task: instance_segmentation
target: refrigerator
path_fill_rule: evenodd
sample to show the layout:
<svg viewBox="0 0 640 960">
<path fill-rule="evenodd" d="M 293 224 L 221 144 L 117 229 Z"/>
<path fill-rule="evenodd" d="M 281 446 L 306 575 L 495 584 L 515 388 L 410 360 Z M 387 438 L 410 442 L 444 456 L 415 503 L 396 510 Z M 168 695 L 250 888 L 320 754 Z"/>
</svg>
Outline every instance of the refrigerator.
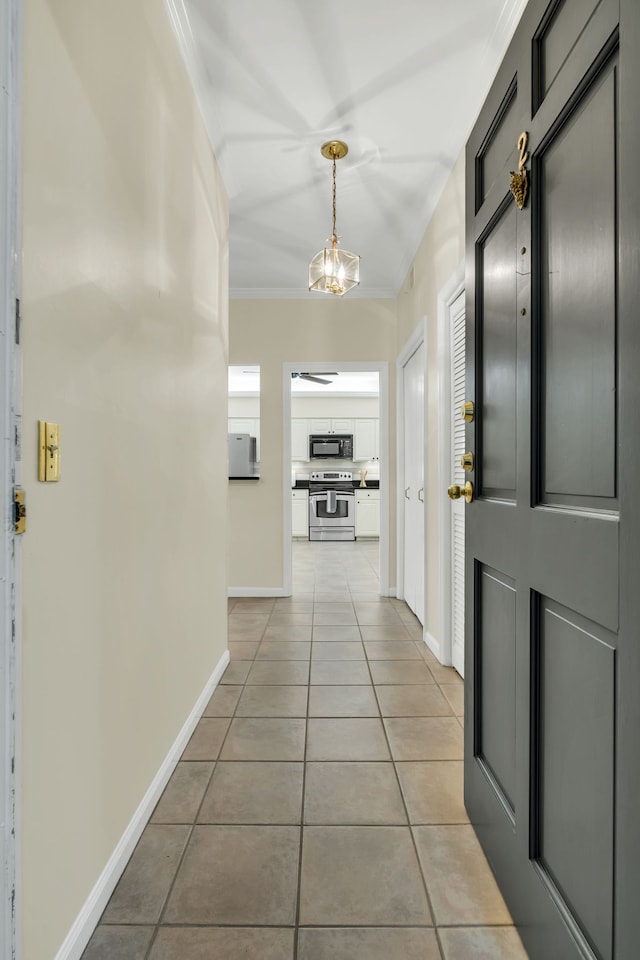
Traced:
<svg viewBox="0 0 640 960">
<path fill-rule="evenodd" d="M 256 459 L 256 438 L 251 436 L 247 433 L 228 433 L 228 451 L 229 479 L 257 478 L 258 474 Z"/>
</svg>

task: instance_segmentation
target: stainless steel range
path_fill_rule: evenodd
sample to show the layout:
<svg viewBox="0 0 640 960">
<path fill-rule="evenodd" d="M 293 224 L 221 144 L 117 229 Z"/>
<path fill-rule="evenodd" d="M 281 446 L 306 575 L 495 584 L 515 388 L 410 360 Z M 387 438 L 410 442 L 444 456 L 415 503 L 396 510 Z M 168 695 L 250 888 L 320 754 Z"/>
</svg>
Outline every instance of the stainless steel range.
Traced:
<svg viewBox="0 0 640 960">
<path fill-rule="evenodd" d="M 315 471 L 310 474 L 309 491 L 309 540 L 316 541 L 355 540 L 355 499 L 352 473 L 348 471 Z"/>
</svg>

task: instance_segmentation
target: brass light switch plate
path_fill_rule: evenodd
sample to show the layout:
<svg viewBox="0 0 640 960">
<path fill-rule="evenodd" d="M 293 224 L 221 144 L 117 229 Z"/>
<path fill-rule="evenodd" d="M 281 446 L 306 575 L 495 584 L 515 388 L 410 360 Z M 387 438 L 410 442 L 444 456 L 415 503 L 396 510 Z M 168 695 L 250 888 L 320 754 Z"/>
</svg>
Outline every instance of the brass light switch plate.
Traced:
<svg viewBox="0 0 640 960">
<path fill-rule="evenodd" d="M 60 477 L 60 429 L 59 424 L 43 421 L 38 421 L 38 440 L 39 444 L 38 459 L 38 480 L 46 482 L 58 481 Z"/>
</svg>

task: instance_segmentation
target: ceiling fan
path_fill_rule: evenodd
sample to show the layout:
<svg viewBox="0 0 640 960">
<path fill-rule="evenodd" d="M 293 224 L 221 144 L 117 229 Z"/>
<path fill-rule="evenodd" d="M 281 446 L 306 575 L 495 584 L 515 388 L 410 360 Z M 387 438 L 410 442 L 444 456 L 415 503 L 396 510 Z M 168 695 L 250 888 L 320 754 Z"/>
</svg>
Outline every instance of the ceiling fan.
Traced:
<svg viewBox="0 0 640 960">
<path fill-rule="evenodd" d="M 325 385 L 332 383 L 330 380 L 322 379 L 322 377 L 331 376 L 337 376 L 338 372 L 321 372 L 320 375 L 313 375 L 307 372 L 292 372 L 291 377 L 293 378 L 297 378 L 311 382 L 318 383 Z"/>
</svg>

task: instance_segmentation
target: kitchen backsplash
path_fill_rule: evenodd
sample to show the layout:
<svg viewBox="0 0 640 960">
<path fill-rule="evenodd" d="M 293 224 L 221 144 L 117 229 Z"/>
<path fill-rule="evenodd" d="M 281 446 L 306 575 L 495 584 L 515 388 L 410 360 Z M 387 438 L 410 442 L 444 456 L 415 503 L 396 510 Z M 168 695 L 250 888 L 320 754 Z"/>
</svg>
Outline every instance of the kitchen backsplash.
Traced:
<svg viewBox="0 0 640 960">
<path fill-rule="evenodd" d="M 343 459 L 338 460 L 334 459 L 320 460 L 322 459 L 315 459 L 312 461 L 292 461 L 292 475 L 305 475 L 299 479 L 306 479 L 312 471 L 351 471 L 355 477 L 359 476 L 359 470 L 367 469 L 367 477 L 373 479 L 379 479 L 379 468 L 380 466 L 378 461 L 373 462 L 361 461 L 354 462 L 349 460 Z"/>
</svg>

